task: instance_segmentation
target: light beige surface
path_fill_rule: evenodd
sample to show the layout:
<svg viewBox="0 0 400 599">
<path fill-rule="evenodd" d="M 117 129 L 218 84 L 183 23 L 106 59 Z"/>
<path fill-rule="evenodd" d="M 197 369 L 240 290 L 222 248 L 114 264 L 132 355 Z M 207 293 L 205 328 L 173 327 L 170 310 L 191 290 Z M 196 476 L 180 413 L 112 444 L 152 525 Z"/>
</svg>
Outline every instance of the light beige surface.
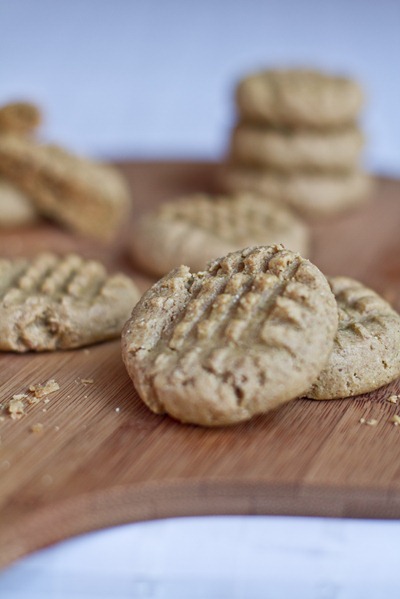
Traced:
<svg viewBox="0 0 400 599">
<path fill-rule="evenodd" d="M 80 233 L 107 240 L 114 237 L 130 207 L 130 192 L 125 179 L 111 166 L 93 162 L 85 158 L 77 156 L 57 146 L 40 145 L 28 139 L 10 135 L 0 135 L 0 173 L 32 198 L 39 211 L 71 229 Z"/>
<path fill-rule="evenodd" d="M 123 331 L 123 359 L 140 397 L 156 413 L 167 413 L 180 421 L 208 426 L 234 424 L 270 410 L 298 396 L 301 388 L 305 390 L 323 368 L 332 348 L 337 326 L 337 309 L 334 297 L 324 276 L 316 267 L 296 254 L 279 246 L 261 246 L 232 253 L 213 262 L 206 272 L 191 273 L 188 267 L 181 267 L 172 271 L 146 292 L 135 308 Z"/>
<path fill-rule="evenodd" d="M 351 122 L 357 117 L 363 102 L 363 93 L 359 85 L 351 79 L 314 70 L 300 69 L 289 69 L 287 70 L 267 70 L 252 74 L 242 79 L 238 84 L 236 96 L 239 113 L 246 120 L 256 122 L 264 122 L 280 126 L 303 127 L 334 127 Z"/>
<path fill-rule="evenodd" d="M 358 395 L 372 391 L 385 385 L 400 376 L 400 316 L 387 302 L 376 293 L 355 280 L 347 277 L 332 277 L 329 281 L 338 305 L 339 317 L 339 325 L 332 353 L 325 368 L 305 396 L 316 399 L 334 399 Z"/>
<path fill-rule="evenodd" d="M 139 297 L 139 293 L 134 283 L 127 276 L 120 274 L 108 276 L 103 266 L 99 262 L 84 259 L 72 253 L 62 258 L 48 252 L 33 259 L 0 260 L 0 350 L 21 352 L 32 351 L 43 351 L 81 347 L 118 336 L 132 309 Z"/>
<path fill-rule="evenodd" d="M 345 174 L 296 172 L 292 173 L 282 173 L 268 169 L 255 168 L 243 166 L 230 162 L 221 172 L 221 186 L 228 192 L 251 191 L 279 201 L 289 206 L 308 218 L 326 217 L 344 212 L 364 203 L 370 196 L 372 181 L 368 175 L 361 171 L 352 171 Z"/>
<path fill-rule="evenodd" d="M 265 198 L 259 198 L 256 194 L 244 192 L 230 196 L 203 194 L 195 194 L 164 204 L 156 210 L 144 215 L 132 228 L 130 245 L 134 263 L 150 274 L 163 275 L 177 266 L 185 264 L 195 271 L 205 269 L 209 261 L 233 251 L 254 245 L 269 245 L 273 243 L 281 243 L 289 249 L 307 256 L 310 248 L 310 236 L 308 227 L 288 209 Z"/>
<path fill-rule="evenodd" d="M 293 170 L 336 172 L 354 170 L 360 162 L 360 153 L 363 146 L 363 137 L 360 129 L 355 126 L 339 127 L 333 130 L 281 129 L 262 127 L 244 123 L 240 123 L 232 132 L 229 151 L 232 160 L 239 163 L 257 166 L 262 166 L 284 171 L 295 171 Z"/>
</svg>

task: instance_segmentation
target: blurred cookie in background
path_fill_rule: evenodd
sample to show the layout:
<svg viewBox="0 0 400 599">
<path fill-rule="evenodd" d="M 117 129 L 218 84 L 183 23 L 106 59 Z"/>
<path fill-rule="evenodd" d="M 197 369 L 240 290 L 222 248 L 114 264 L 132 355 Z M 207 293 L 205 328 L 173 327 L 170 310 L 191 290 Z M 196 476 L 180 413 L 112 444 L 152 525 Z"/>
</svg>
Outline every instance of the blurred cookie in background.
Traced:
<svg viewBox="0 0 400 599">
<path fill-rule="evenodd" d="M 39 218 L 38 213 L 30 196 L 25 193 L 17 187 L 10 181 L 2 177 L 0 180 L 0 228 L 10 228 L 29 225 L 36 222 Z M 0 135 L 9 133 L 23 137 L 34 134 L 42 121 L 42 113 L 39 107 L 32 102 L 26 101 L 14 101 L 0 106 Z"/>
<path fill-rule="evenodd" d="M 42 111 L 33 102 L 22 101 L 5 104 L 0 109 L 0 226 L 16 226 L 35 221 L 38 215 L 42 215 L 72 231 L 104 241 L 112 241 L 130 208 L 130 192 L 127 182 L 121 173 L 113 167 L 78 155 L 59 146 L 40 143 L 32 136 L 42 121 Z"/>
<path fill-rule="evenodd" d="M 360 161 L 360 152 L 364 144 L 363 135 L 359 127 L 353 124 L 329 130 L 293 129 L 279 129 L 267 126 L 261 127 L 246 123 L 239 123 L 232 132 L 230 148 L 230 159 L 239 163 L 290 172 L 298 170 L 305 171 L 345 172 L 357 168 Z"/>
<path fill-rule="evenodd" d="M 238 111 L 242 118 L 248 122 L 252 122 L 279 126 L 321 128 L 330 128 L 353 122 L 357 117 L 362 106 L 364 97 L 362 88 L 357 82 L 349 78 L 330 74 L 317 70 L 300 68 L 283 70 L 272 69 L 251 74 L 243 78 L 239 83 L 236 90 L 236 100 Z"/>
<path fill-rule="evenodd" d="M 10 133 L 24 135 L 30 134 L 36 130 L 42 121 L 42 115 L 41 111 L 37 105 L 31 102 L 23 101 L 17 101 L 8 103 L 0 107 L 0 133 Z"/>
<path fill-rule="evenodd" d="M 307 172 L 307 171 L 284 172 L 268 169 L 256 168 L 231 162 L 226 165 L 221 175 L 222 183 L 225 190 L 232 193 L 237 192 L 249 191 L 260 194 L 262 197 L 274 199 L 283 205 L 291 207 L 304 217 L 313 220 L 338 214 L 363 204 L 368 197 L 372 187 L 372 178 L 361 170 L 350 171 L 346 173 Z"/>
<path fill-rule="evenodd" d="M 0 228 L 9 228 L 34 224 L 39 219 L 38 214 L 30 198 L 13 185 L 0 178 Z"/>
<path fill-rule="evenodd" d="M 213 196 L 202 193 L 195 194 L 163 204 L 157 209 L 143 216 L 136 224 L 131 233 L 130 248 L 133 261 L 145 271 L 153 275 L 161 276 L 183 263 L 195 270 L 204 270 L 210 260 L 245 247 L 281 243 L 289 249 L 307 255 L 309 251 L 310 235 L 308 227 L 286 207 L 249 192 L 230 195 Z"/>
<path fill-rule="evenodd" d="M 130 192 L 124 177 L 113 167 L 84 158 L 55 145 L 43 145 L 19 135 L 0 135 L 0 174 L 7 180 L 11 182 L 22 192 L 30 196 L 38 212 L 73 231 L 105 241 L 113 239 L 130 207 Z"/>
</svg>

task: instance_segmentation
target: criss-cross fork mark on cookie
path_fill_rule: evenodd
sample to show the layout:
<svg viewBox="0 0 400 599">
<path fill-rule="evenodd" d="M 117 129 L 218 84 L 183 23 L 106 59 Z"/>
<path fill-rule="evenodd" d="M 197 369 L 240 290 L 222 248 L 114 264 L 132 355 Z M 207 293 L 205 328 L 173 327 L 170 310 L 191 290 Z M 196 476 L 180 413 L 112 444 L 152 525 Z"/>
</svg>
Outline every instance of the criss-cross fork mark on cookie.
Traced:
<svg viewBox="0 0 400 599">
<path fill-rule="evenodd" d="M 203 194 L 194 195 L 190 200 L 173 202 L 165 205 L 161 208 L 159 213 L 162 218 L 166 218 L 172 221 L 183 221 L 197 228 L 201 228 L 228 241 L 235 241 L 242 236 L 264 239 L 266 230 L 275 228 L 279 231 L 290 230 L 293 218 L 282 207 L 250 194 L 242 193 L 232 197 L 218 196 L 214 198 Z"/>
<path fill-rule="evenodd" d="M 132 281 L 123 275 L 108 276 L 103 265 L 92 260 L 85 260 L 77 255 L 72 254 L 62 257 L 46 252 L 33 259 L 0 260 L 0 328 L 1 332 L 0 349 L 17 351 L 40 350 L 74 347 L 113 337 L 119 333 L 133 306 L 138 297 L 138 293 Z"/>
<path fill-rule="evenodd" d="M 193 280 L 190 299 L 179 321 L 175 326 L 170 339 L 165 343 L 168 348 L 184 353 L 192 346 L 202 347 L 206 350 L 217 345 L 245 343 L 256 345 L 265 336 L 264 342 L 272 343 L 290 351 L 284 340 L 284 334 L 279 335 L 279 328 L 282 321 L 298 327 L 302 326 L 301 315 L 297 301 L 307 299 L 306 290 L 288 291 L 293 296 L 284 298 L 285 292 L 294 277 L 300 262 L 296 255 L 289 252 L 272 250 L 269 251 L 254 251 L 244 258 L 236 255 L 216 262 L 205 276 Z M 276 325 L 272 326 L 270 321 L 275 315 Z M 270 330 L 266 337 L 264 328 L 266 324 Z M 307 304 L 303 303 L 304 309 L 309 310 Z M 276 335 L 271 335 L 274 328 Z"/>
<path fill-rule="evenodd" d="M 315 266 L 282 246 L 260 246 L 234 252 L 212 263 L 207 271 L 191 274 L 187 267 L 177 268 L 153 286 L 135 308 L 123 334 L 123 356 L 128 370 L 141 397 L 154 412 L 166 412 L 183 421 L 207 425 L 228 424 L 248 419 L 255 414 L 267 411 L 301 394 L 315 378 L 329 355 L 337 327 L 337 306 L 326 280 Z"/>
<path fill-rule="evenodd" d="M 100 263 L 91 260 L 86 261 L 76 255 L 71 254 L 62 259 L 51 253 L 38 256 L 33 262 L 23 259 L 14 261 L 0 260 L 0 300 L 6 306 L 19 304 L 34 296 L 44 296 L 58 303 L 68 296 L 77 300 L 82 300 L 88 302 L 94 302 L 104 289 L 107 276 L 105 269 Z"/>
<path fill-rule="evenodd" d="M 325 400 L 353 396 L 372 391 L 392 381 L 400 375 L 400 317 L 383 298 L 357 281 L 347 277 L 336 277 L 328 279 L 338 305 L 339 324 L 332 351 L 325 366 L 306 394 L 307 397 Z"/>
<path fill-rule="evenodd" d="M 387 303 L 373 291 L 354 280 L 340 277 L 330 279 L 332 290 L 335 295 L 338 306 L 339 318 L 338 333 L 346 332 L 349 333 L 353 332 L 358 336 L 367 339 L 384 326 L 384 320 L 387 315 L 393 315 L 393 310 Z"/>
</svg>

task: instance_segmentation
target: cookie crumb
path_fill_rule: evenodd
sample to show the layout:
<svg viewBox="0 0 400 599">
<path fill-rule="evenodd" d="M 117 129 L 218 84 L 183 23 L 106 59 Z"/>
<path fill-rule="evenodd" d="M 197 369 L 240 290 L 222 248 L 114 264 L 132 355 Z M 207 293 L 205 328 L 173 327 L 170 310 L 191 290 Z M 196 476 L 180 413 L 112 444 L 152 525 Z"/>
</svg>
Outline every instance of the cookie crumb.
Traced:
<svg viewBox="0 0 400 599">
<path fill-rule="evenodd" d="M 88 384 L 92 384 L 94 383 L 94 379 L 81 379 L 81 383 L 85 385 Z"/>
<path fill-rule="evenodd" d="M 9 402 L 8 406 L 8 410 L 13 420 L 17 420 L 21 418 L 25 413 L 24 409 L 25 405 L 23 401 L 20 399 L 18 399 L 14 396 Z"/>
<path fill-rule="evenodd" d="M 360 423 L 365 424 L 369 426 L 375 426 L 378 424 L 378 420 L 374 419 L 369 419 L 361 418 L 359 421 Z"/>
<path fill-rule="evenodd" d="M 388 397 L 387 400 L 388 401 L 392 403 L 397 404 L 399 397 L 398 395 L 392 395 Z"/>
<path fill-rule="evenodd" d="M 39 403 L 40 399 L 39 398 L 34 396 L 30 396 L 27 401 L 28 401 L 29 404 L 32 405 Z"/>
<path fill-rule="evenodd" d="M 396 426 L 399 426 L 400 424 L 400 416 L 398 415 L 394 415 L 391 419 L 392 423 Z"/>
<path fill-rule="evenodd" d="M 32 433 L 40 434 L 42 433 L 44 429 L 44 425 L 41 423 L 35 423 L 37 424 L 33 424 L 30 429 Z"/>
<path fill-rule="evenodd" d="M 53 379 L 49 379 L 46 383 L 42 384 L 33 385 L 33 384 L 29 386 L 29 391 L 34 393 L 35 397 L 39 399 L 43 397 L 60 389 L 59 384 Z"/>
<path fill-rule="evenodd" d="M 122 408 L 118 407 L 116 409 L 115 407 L 115 412 L 118 413 L 119 413 L 121 409 Z"/>
<path fill-rule="evenodd" d="M 24 393 L 20 393 L 22 394 L 14 394 L 13 397 L 14 400 L 22 400 L 28 397 L 28 395 Z"/>
</svg>

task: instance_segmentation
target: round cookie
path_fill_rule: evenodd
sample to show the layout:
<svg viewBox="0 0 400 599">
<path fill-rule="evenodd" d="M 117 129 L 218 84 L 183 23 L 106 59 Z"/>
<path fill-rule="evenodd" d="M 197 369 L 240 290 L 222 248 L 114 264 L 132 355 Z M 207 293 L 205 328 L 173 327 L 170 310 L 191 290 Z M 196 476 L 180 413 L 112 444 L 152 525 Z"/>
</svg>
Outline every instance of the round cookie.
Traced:
<svg viewBox="0 0 400 599">
<path fill-rule="evenodd" d="M 185 264 L 195 271 L 204 269 L 209 261 L 233 251 L 254 245 L 280 243 L 292 250 L 307 256 L 309 248 L 309 228 L 285 207 L 250 193 L 243 193 L 230 196 L 212 196 L 198 193 L 181 200 L 165 203 L 153 212 L 145 215 L 138 221 L 131 235 L 131 253 L 136 264 L 149 273 L 162 276 L 178 265 Z"/>
<path fill-rule="evenodd" d="M 292 399 L 310 386 L 326 363 L 332 348 L 338 320 L 336 301 L 324 276 L 313 264 L 281 246 L 261 246 L 238 251 L 214 261 L 205 272 L 191 273 L 188 267 L 182 266 L 175 269 L 150 288 L 135 307 L 122 335 L 122 349 L 125 365 L 141 398 L 153 412 L 169 414 L 180 421 L 209 426 L 227 425 L 246 420 L 257 414 L 266 412 Z"/>
<path fill-rule="evenodd" d="M 30 139 L 15 135 L 0 135 L 0 172 L 22 191 L 31 197 L 38 211 L 71 229 L 86 235 L 109 241 L 117 232 L 130 207 L 130 194 L 128 185 L 123 176 L 113 167 L 83 158 L 54 145 L 40 145 Z"/>
<path fill-rule="evenodd" d="M 232 160 L 239 163 L 286 171 L 302 170 L 313 171 L 346 171 L 354 169 L 359 162 L 360 154 L 363 144 L 363 137 L 360 130 L 355 126 L 342 127 L 326 131 L 297 129 L 293 130 L 262 127 L 257 127 L 244 123 L 240 123 L 233 132 L 231 140 L 230 155 Z"/>
<path fill-rule="evenodd" d="M 28 197 L 13 185 L 2 179 L 0 179 L 0 228 L 14 227 L 31 224 L 38 220 L 38 214 L 33 204 Z"/>
<path fill-rule="evenodd" d="M 242 166 L 230 163 L 225 168 L 221 178 L 222 187 L 228 192 L 251 191 L 282 202 L 308 218 L 326 217 L 343 212 L 363 203 L 368 199 L 372 185 L 372 179 L 363 172 L 357 170 L 346 173 L 308 173 L 304 172 L 284 173 L 277 171 Z"/>
<path fill-rule="evenodd" d="M 249 75 L 239 82 L 236 92 L 237 107 L 242 118 L 249 122 L 266 123 L 278 126 L 327 128 L 334 127 L 352 122 L 358 116 L 363 100 L 362 90 L 356 82 L 344 77 L 329 75 L 315 70 L 295 69 L 287 70 L 268 70 Z"/>
<path fill-rule="evenodd" d="M 356 280 L 345 277 L 335 277 L 328 279 L 337 302 L 339 314 L 339 324 L 332 352 L 326 366 L 305 396 L 310 398 L 322 400 L 348 397 L 369 392 L 389 383 L 400 376 L 400 315 L 379 295 Z"/>
<path fill-rule="evenodd" d="M 137 288 L 129 278 L 121 274 L 109 276 L 101 264 L 92 260 L 85 260 L 73 253 L 62 258 L 50 253 L 40 255 L 33 259 L 0 260 L 0 350 L 20 352 L 76 348 L 119 336 L 123 326 L 139 296 Z"/>
</svg>

